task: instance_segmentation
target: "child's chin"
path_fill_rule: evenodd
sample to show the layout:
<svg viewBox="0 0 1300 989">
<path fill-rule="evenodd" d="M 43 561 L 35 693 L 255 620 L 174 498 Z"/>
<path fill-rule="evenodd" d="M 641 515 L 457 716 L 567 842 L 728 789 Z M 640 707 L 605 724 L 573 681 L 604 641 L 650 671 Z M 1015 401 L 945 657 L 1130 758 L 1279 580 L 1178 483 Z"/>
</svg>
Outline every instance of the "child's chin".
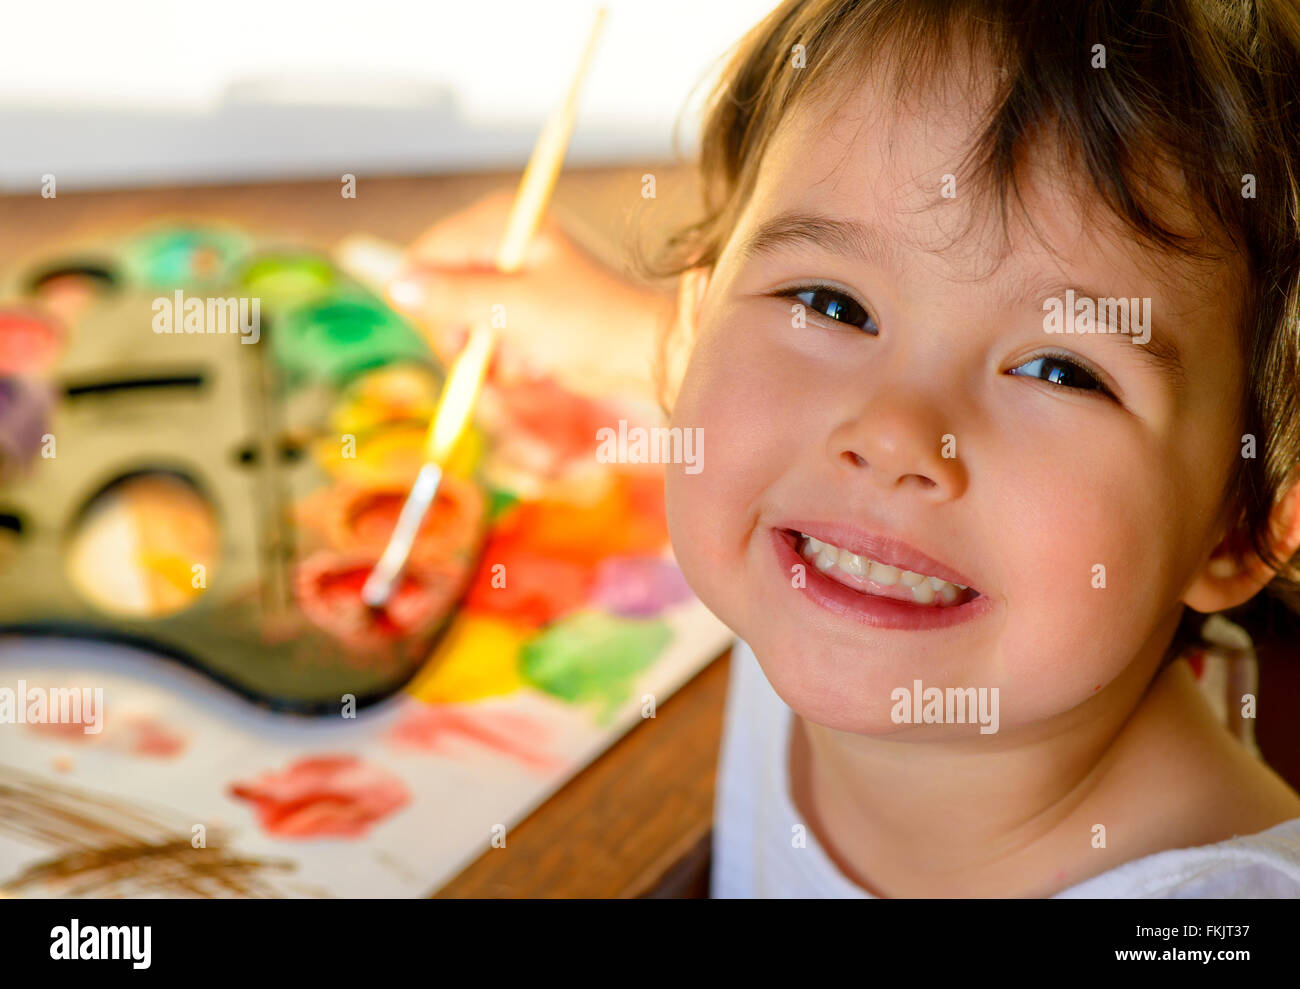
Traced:
<svg viewBox="0 0 1300 989">
<path fill-rule="evenodd" d="M 876 670 L 869 674 L 871 680 L 880 679 L 879 686 L 864 682 L 861 676 L 850 682 L 848 677 L 838 682 L 818 676 L 809 676 L 809 670 L 796 666 L 774 667 L 764 663 L 764 671 L 772 687 L 784 703 L 796 714 L 810 722 L 832 729 L 870 736 L 890 736 L 912 727 L 895 723 L 891 716 L 893 706 L 889 696 L 897 678 L 882 678 Z"/>
</svg>

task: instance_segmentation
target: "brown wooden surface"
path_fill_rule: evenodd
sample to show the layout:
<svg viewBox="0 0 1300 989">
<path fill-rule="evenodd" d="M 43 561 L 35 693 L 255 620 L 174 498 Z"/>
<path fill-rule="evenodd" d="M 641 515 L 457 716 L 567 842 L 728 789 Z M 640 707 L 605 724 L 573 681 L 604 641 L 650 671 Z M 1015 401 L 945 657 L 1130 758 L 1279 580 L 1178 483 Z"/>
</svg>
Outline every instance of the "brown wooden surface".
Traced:
<svg viewBox="0 0 1300 989">
<path fill-rule="evenodd" d="M 604 755 L 507 835 L 505 849 L 491 849 L 437 894 L 449 897 L 603 897 L 706 895 L 713 790 L 728 662 L 724 657 L 700 673 Z M 138 225 L 170 219 L 227 222 L 257 235 L 327 250 L 344 234 L 363 232 L 404 244 L 444 215 L 499 187 L 515 187 L 517 174 L 476 174 L 465 176 L 357 178 L 357 199 L 342 199 L 338 179 L 270 184 L 105 191 L 79 194 L 63 191 L 51 201 L 39 197 L 39 176 L 34 176 L 32 195 L 0 197 L 0 267 L 25 264 L 86 240 L 116 238 Z M 623 258 L 634 238 L 654 239 L 678 221 L 692 201 L 688 173 L 679 167 L 651 167 L 567 171 L 560 179 L 553 199 L 558 211 L 578 226 L 574 234 L 606 261 L 628 271 Z M 655 173 L 657 199 L 642 199 L 642 175 Z"/>
</svg>

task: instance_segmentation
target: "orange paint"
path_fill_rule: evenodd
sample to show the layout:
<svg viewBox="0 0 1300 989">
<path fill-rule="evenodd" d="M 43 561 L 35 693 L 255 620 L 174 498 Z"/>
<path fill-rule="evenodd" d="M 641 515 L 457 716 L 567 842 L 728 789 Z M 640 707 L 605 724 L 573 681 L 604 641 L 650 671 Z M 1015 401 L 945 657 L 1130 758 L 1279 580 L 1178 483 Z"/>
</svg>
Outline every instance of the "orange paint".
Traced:
<svg viewBox="0 0 1300 989">
<path fill-rule="evenodd" d="M 499 520 L 497 533 L 519 550 L 537 555 L 592 565 L 609 556 L 652 554 L 663 548 L 668 539 L 661 472 L 619 472 L 606 493 L 591 505 L 547 499 L 535 502 L 521 502 L 511 507 Z"/>
<path fill-rule="evenodd" d="M 447 561 L 469 567 L 487 506 L 477 485 L 451 476 L 444 476 L 434 502 L 424 519 L 411 552 L 411 559 L 434 562 Z M 406 489 L 355 490 L 340 488 L 335 490 L 326 510 L 326 521 L 331 541 L 336 548 L 378 558 L 391 537 L 408 493 Z"/>
</svg>

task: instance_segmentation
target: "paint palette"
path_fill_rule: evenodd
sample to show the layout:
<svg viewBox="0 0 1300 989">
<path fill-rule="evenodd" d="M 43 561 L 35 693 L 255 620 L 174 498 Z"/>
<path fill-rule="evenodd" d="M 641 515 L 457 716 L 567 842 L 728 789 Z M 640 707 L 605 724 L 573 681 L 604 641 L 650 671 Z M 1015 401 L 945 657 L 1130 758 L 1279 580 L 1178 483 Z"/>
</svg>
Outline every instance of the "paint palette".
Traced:
<svg viewBox="0 0 1300 989">
<path fill-rule="evenodd" d="M 186 662 L 247 697 L 276 708 L 306 713 L 337 713 L 346 694 L 362 706 L 398 690 L 426 660 L 462 597 L 483 546 L 489 506 L 475 475 L 483 437 L 471 429 L 456 452 L 393 600 L 377 613 L 360 602 L 360 585 L 378 558 L 422 459 L 423 436 L 443 375 L 416 329 L 324 256 L 254 240 L 237 230 L 173 224 L 27 266 L 0 281 L 0 633 L 84 636 L 134 642 Z"/>
</svg>

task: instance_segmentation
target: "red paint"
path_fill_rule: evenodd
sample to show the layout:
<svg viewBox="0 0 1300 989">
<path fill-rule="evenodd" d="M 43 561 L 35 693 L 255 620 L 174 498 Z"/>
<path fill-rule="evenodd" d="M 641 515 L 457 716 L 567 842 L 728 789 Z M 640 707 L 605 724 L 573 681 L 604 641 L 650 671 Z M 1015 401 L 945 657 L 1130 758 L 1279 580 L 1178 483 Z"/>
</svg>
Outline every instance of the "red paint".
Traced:
<svg viewBox="0 0 1300 989">
<path fill-rule="evenodd" d="M 467 593 L 464 606 L 466 611 L 498 617 L 536 627 L 546 624 L 587 604 L 596 576 L 596 568 L 592 563 L 564 559 L 531 551 L 508 534 L 490 539 L 485 549 L 480 567 Z"/>
<path fill-rule="evenodd" d="M 56 322 L 31 311 L 16 309 L 0 309 L 0 374 L 22 374 L 42 371 L 52 365 L 60 350 L 63 334 Z"/>
<path fill-rule="evenodd" d="M 502 412 L 508 420 L 506 428 L 517 436 L 522 434 L 546 449 L 554 460 L 553 469 L 562 469 L 565 463 L 580 459 L 593 459 L 598 442 L 597 431 L 603 427 L 617 428 L 619 413 L 609 406 L 566 390 L 553 377 L 536 377 L 530 379 L 498 385 L 496 392 Z"/>
<path fill-rule="evenodd" d="M 29 723 L 28 727 L 39 734 L 59 739 L 63 741 L 80 742 L 94 742 L 102 739 L 104 734 L 103 730 L 96 732 L 87 732 L 85 727 L 93 727 L 93 722 L 88 720 L 79 722 L 39 722 Z"/>
<path fill-rule="evenodd" d="M 390 741 L 399 746 L 433 752 L 446 752 L 458 742 L 468 741 L 518 761 L 532 768 L 545 772 L 557 770 L 563 765 L 560 760 L 540 750 L 547 740 L 545 732 L 539 724 L 525 715 L 508 711 L 484 711 L 471 714 L 457 707 L 441 705 L 420 705 L 401 720 L 391 732 Z"/>
<path fill-rule="evenodd" d="M 304 614 L 314 623 L 350 646 L 361 648 L 388 643 L 426 630 L 447 614 L 453 605 L 462 577 L 458 571 L 410 562 L 387 606 L 382 609 L 372 609 L 361 600 L 361 590 L 377 559 L 344 558 L 328 551 L 323 551 L 302 562 L 295 574 L 295 594 Z"/>
<path fill-rule="evenodd" d="M 411 802 L 410 791 L 400 779 L 386 770 L 363 763 L 356 756 L 316 756 L 300 760 L 281 772 L 268 772 L 250 782 L 231 783 L 227 791 L 233 797 L 251 802 L 255 807 L 262 828 L 273 836 L 291 839 L 331 838 L 357 838 L 365 836 L 373 826 Z"/>
<path fill-rule="evenodd" d="M 187 743 L 185 737 L 157 719 L 147 716 L 136 716 L 126 721 L 127 747 L 133 754 L 153 758 L 172 758 L 184 751 Z"/>
</svg>

